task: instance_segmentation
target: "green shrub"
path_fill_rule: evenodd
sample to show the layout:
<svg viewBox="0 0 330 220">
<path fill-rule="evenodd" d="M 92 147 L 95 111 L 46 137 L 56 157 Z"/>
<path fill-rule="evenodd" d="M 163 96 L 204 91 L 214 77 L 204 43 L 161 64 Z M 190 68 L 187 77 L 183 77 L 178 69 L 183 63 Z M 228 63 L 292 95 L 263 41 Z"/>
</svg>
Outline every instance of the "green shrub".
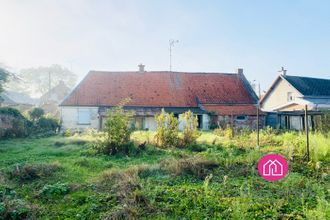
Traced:
<svg viewBox="0 0 330 220">
<path fill-rule="evenodd" d="M 105 131 L 105 137 L 98 142 L 94 147 L 97 151 L 107 154 L 114 155 L 118 153 L 128 153 L 129 150 L 133 145 L 130 140 L 130 136 L 132 131 L 130 125 L 130 121 L 132 117 L 132 113 L 128 112 L 123 109 L 123 104 L 121 104 L 113 108 L 108 111 L 107 116 L 107 120 L 106 118 L 104 133 Z"/>
<path fill-rule="evenodd" d="M 57 119 L 50 117 L 43 117 L 43 109 L 36 108 L 32 109 L 29 113 L 32 121 L 30 121 L 23 116 L 18 110 L 10 108 L 0 108 L 0 116 L 6 120 L 8 124 L 7 128 L 0 128 L 0 138 L 2 137 L 7 138 L 11 138 L 26 137 L 30 135 L 34 137 L 47 137 L 56 134 L 60 127 L 60 123 Z"/>
<path fill-rule="evenodd" d="M 25 137 L 29 135 L 31 123 L 16 109 L 11 108 L 7 107 L 2 107 L 4 108 L 0 108 L 0 120 L 5 120 L 7 125 L 8 124 L 5 128 L 0 128 L 0 138 L 12 138 Z"/>
<path fill-rule="evenodd" d="M 41 131 L 54 131 L 55 133 L 59 130 L 60 126 L 60 123 L 58 119 L 50 117 L 40 117 L 37 122 L 37 126 L 40 130 Z"/>
<path fill-rule="evenodd" d="M 36 121 L 40 119 L 43 115 L 44 116 L 45 113 L 43 109 L 41 108 L 35 108 L 31 109 L 28 113 L 29 116 L 32 121 Z"/>
<path fill-rule="evenodd" d="M 45 185 L 42 189 L 40 193 L 40 195 L 47 196 L 57 196 L 64 195 L 70 192 L 70 188 L 68 184 L 66 183 L 54 183 L 56 184 L 49 185 Z"/>
<path fill-rule="evenodd" d="M 27 136 L 29 132 L 27 126 L 28 123 L 27 122 L 25 119 L 18 118 L 14 118 L 13 120 L 12 118 L 12 128 L 8 129 L 6 129 L 5 137 L 9 137 L 7 138 L 14 137 L 12 138 L 21 137 L 25 137 Z"/>
<path fill-rule="evenodd" d="M 189 111 L 182 114 L 182 116 L 184 125 L 183 136 L 182 144 L 185 146 L 188 145 L 195 144 L 197 139 L 201 134 L 198 130 L 198 120 L 196 116 L 195 117 L 191 111 Z"/>
<path fill-rule="evenodd" d="M 16 193 L 14 190 L 7 188 L 1 188 L 0 186 L 0 219 L 18 220 L 21 219 L 32 219 L 34 218 L 34 214 L 32 209 L 30 205 L 25 201 L 19 198 L 17 198 Z"/>
<path fill-rule="evenodd" d="M 0 110 L 0 114 L 5 115 L 12 116 L 16 118 L 21 118 L 23 119 L 24 117 L 18 110 L 13 108 L 7 107 L 1 107 Z"/>
<path fill-rule="evenodd" d="M 173 113 L 170 114 L 165 112 L 163 108 L 161 113 L 155 116 L 155 118 L 157 125 L 157 129 L 155 137 L 157 145 L 157 146 L 165 148 L 172 147 L 177 147 L 179 142 L 178 122 L 177 118 L 174 117 Z"/>
</svg>

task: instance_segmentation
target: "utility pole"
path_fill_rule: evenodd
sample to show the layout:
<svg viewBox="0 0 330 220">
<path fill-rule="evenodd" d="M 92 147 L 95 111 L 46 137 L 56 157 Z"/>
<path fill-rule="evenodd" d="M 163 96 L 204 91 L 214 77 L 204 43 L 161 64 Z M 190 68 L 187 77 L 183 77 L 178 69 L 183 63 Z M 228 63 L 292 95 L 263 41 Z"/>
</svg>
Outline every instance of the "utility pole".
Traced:
<svg viewBox="0 0 330 220">
<path fill-rule="evenodd" d="M 310 159 L 309 144 L 309 134 L 308 119 L 308 112 L 307 114 L 308 108 L 306 104 L 305 107 L 305 127 L 306 139 L 306 143 L 307 159 L 308 163 Z"/>
<path fill-rule="evenodd" d="M 48 93 L 48 97 L 47 97 L 49 101 L 51 94 L 50 95 L 51 87 L 51 72 L 50 70 L 48 74 L 49 76 L 49 86 Z"/>
<path fill-rule="evenodd" d="M 179 42 L 178 40 L 170 39 L 169 42 L 169 59 L 170 65 L 169 63 L 170 73 L 172 70 L 172 47 L 174 47 L 174 44 Z"/>
<path fill-rule="evenodd" d="M 260 119 L 259 114 L 260 102 L 258 99 L 257 108 L 257 149 L 261 148 L 260 147 L 260 136 L 259 121 Z"/>
<path fill-rule="evenodd" d="M 258 97 L 260 101 L 261 97 L 261 93 L 260 82 L 256 81 L 258 80 L 253 80 L 253 82 L 251 83 L 253 86 L 253 88 L 257 94 L 257 92 L 256 83 L 258 86 Z"/>
</svg>

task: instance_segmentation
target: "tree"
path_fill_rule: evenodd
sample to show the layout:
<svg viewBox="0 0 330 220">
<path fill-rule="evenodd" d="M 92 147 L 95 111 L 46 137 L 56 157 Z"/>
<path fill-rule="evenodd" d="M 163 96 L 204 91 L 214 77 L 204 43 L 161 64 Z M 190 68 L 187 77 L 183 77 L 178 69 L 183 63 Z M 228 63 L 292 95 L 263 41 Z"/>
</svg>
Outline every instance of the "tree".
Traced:
<svg viewBox="0 0 330 220">
<path fill-rule="evenodd" d="M 55 64 L 48 67 L 40 66 L 42 67 L 34 68 L 22 69 L 17 76 L 23 80 L 13 81 L 7 86 L 10 88 L 17 91 L 27 93 L 32 96 L 40 96 L 44 94 L 51 88 L 59 84 L 61 80 L 68 86 L 71 88 L 76 84 L 77 76 L 68 69 L 57 64 Z"/>
<path fill-rule="evenodd" d="M 41 108 L 34 108 L 32 109 L 28 112 L 28 113 L 32 121 L 34 121 L 34 122 L 40 119 L 44 114 L 45 113 L 43 109 Z"/>
<path fill-rule="evenodd" d="M 1 94 L 4 90 L 4 85 L 7 81 L 9 76 L 9 72 L 5 69 L 0 67 L 0 92 Z"/>
</svg>

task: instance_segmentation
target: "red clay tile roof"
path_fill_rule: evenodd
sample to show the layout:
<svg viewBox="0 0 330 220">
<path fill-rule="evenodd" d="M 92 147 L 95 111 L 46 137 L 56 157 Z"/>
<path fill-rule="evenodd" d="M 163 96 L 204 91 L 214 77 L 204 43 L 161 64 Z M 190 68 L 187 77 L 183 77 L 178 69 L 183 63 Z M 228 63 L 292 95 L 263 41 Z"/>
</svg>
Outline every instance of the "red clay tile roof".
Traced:
<svg viewBox="0 0 330 220">
<path fill-rule="evenodd" d="M 63 106 L 115 106 L 122 100 L 126 98 L 131 98 L 131 101 L 126 106 L 166 107 L 198 107 L 199 104 L 252 104 L 256 102 L 253 96 L 246 87 L 240 75 L 236 74 L 204 73 L 166 72 L 112 72 L 90 71 L 84 79 L 61 104 Z"/>
<path fill-rule="evenodd" d="M 204 105 L 205 110 L 206 110 L 209 112 L 213 112 L 217 114 L 218 115 L 257 115 L 257 110 L 256 105 L 241 105 L 237 104 L 239 105 Z M 264 115 L 264 112 L 259 111 L 260 115 Z"/>
</svg>

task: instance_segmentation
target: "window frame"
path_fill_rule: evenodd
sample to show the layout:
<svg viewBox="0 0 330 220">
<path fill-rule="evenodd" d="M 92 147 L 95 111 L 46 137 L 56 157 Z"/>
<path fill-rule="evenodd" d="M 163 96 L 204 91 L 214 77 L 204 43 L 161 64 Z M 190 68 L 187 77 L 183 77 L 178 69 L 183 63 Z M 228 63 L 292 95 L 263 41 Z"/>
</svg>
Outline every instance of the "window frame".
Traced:
<svg viewBox="0 0 330 220">
<path fill-rule="evenodd" d="M 80 125 L 90 125 L 91 123 L 91 114 L 90 109 L 79 109 L 78 107 L 77 112 L 77 124 Z M 83 113 L 88 114 L 88 119 L 84 121 L 80 120 L 81 119 L 81 115 L 79 114 Z"/>
<path fill-rule="evenodd" d="M 287 101 L 289 102 L 294 101 L 294 97 L 293 92 L 287 92 Z"/>
</svg>

